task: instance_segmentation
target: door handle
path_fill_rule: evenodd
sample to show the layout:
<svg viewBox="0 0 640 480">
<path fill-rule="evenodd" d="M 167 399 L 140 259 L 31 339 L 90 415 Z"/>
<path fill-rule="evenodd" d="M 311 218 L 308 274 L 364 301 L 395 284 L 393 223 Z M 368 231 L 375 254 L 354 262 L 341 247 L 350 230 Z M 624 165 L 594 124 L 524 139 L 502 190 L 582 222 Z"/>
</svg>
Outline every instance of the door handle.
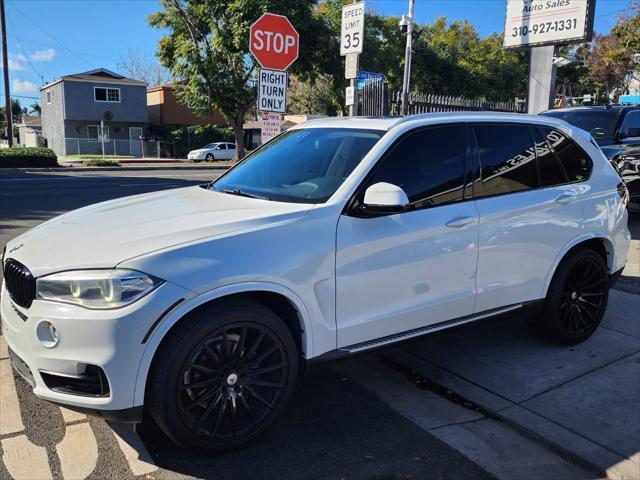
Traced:
<svg viewBox="0 0 640 480">
<path fill-rule="evenodd" d="M 476 221 L 476 218 L 468 216 L 460 216 L 452 219 L 445 224 L 445 226 L 452 228 L 460 228 L 465 226 L 471 223 Z"/>
<path fill-rule="evenodd" d="M 577 199 L 578 195 L 575 193 L 570 193 L 566 192 L 568 193 L 563 193 L 557 197 L 555 201 L 556 203 L 564 205 L 574 203 Z"/>
</svg>

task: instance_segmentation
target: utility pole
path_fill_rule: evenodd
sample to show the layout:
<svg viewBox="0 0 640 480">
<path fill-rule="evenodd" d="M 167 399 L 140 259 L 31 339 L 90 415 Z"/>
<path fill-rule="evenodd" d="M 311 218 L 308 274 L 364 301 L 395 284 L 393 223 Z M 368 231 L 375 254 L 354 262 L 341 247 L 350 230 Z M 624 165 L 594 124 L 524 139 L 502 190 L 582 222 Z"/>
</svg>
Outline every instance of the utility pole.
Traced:
<svg viewBox="0 0 640 480">
<path fill-rule="evenodd" d="M 354 101 L 353 105 L 349 106 L 349 116 L 358 116 L 358 87 L 357 83 L 358 81 L 358 77 L 357 73 L 359 70 L 359 54 L 355 54 L 357 55 L 356 66 L 356 78 L 350 79 L 350 86 L 353 90 L 353 97 Z M 353 0 L 353 5 L 359 1 L 357 0 Z"/>
<path fill-rule="evenodd" d="M 413 26 L 414 4 L 414 0 L 409 0 L 409 9 L 408 16 L 402 20 L 408 22 L 406 26 L 406 33 L 407 37 L 406 41 L 405 58 L 403 81 L 402 98 L 402 114 L 407 116 L 408 110 L 408 106 L 410 83 L 411 70 L 412 54 L 413 40 L 412 36 Z M 401 21 L 401 27 L 403 26 Z"/>
<path fill-rule="evenodd" d="M 2 45 L 3 67 L 5 94 L 5 114 L 7 125 L 8 146 L 13 147 L 13 127 L 11 105 L 11 101 L 9 81 L 8 60 L 7 49 L 6 30 L 5 7 L 4 0 L 0 0 L 0 18 L 2 34 Z"/>
</svg>

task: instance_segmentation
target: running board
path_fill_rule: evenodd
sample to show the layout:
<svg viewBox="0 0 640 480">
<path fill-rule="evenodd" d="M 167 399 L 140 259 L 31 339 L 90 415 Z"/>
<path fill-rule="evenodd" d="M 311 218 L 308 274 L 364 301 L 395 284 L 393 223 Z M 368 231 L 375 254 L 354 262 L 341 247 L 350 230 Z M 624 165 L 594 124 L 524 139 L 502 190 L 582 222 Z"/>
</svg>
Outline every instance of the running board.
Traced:
<svg viewBox="0 0 640 480">
<path fill-rule="evenodd" d="M 335 359 L 402 341 L 417 337 L 440 330 L 457 326 L 505 313 L 522 308 L 525 304 L 517 304 L 490 310 L 468 316 L 450 320 L 408 331 L 397 334 L 344 347 L 326 353 L 317 358 L 317 360 L 326 359 Z"/>
</svg>

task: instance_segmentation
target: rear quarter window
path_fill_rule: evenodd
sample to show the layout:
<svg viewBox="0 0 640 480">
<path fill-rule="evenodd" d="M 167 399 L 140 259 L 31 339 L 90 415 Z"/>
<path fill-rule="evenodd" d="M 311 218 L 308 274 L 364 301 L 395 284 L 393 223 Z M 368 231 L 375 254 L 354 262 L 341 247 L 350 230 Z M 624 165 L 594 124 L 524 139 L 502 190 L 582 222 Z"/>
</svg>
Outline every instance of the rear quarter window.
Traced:
<svg viewBox="0 0 640 480">
<path fill-rule="evenodd" d="M 556 130 L 548 128 L 541 128 L 542 133 L 551 149 L 553 150 L 565 171 L 569 182 L 578 182 L 587 180 L 590 176 L 593 166 L 592 161 L 588 155 L 570 139 L 562 133 Z"/>
</svg>

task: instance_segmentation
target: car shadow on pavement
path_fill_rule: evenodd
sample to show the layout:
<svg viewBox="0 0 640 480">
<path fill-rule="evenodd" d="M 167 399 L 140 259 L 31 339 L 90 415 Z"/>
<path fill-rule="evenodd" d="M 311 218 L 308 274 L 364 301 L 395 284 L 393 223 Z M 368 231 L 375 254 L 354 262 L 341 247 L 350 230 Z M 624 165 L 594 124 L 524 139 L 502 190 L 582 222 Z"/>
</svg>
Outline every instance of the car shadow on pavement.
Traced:
<svg viewBox="0 0 640 480">
<path fill-rule="evenodd" d="M 169 471 L 174 479 L 176 473 L 202 478 L 272 478 L 280 480 L 306 478 L 322 479 L 355 478 L 382 479 L 428 478 L 475 479 L 494 478 L 462 455 L 392 410 L 378 399 L 325 366 L 321 366 L 301 380 L 288 410 L 266 434 L 244 449 L 220 455 L 215 455 L 186 451 L 177 447 L 151 422 L 146 422 L 138 430 L 143 442 L 158 466 Z M 162 478 L 164 472 L 157 472 L 157 478 Z"/>
</svg>

